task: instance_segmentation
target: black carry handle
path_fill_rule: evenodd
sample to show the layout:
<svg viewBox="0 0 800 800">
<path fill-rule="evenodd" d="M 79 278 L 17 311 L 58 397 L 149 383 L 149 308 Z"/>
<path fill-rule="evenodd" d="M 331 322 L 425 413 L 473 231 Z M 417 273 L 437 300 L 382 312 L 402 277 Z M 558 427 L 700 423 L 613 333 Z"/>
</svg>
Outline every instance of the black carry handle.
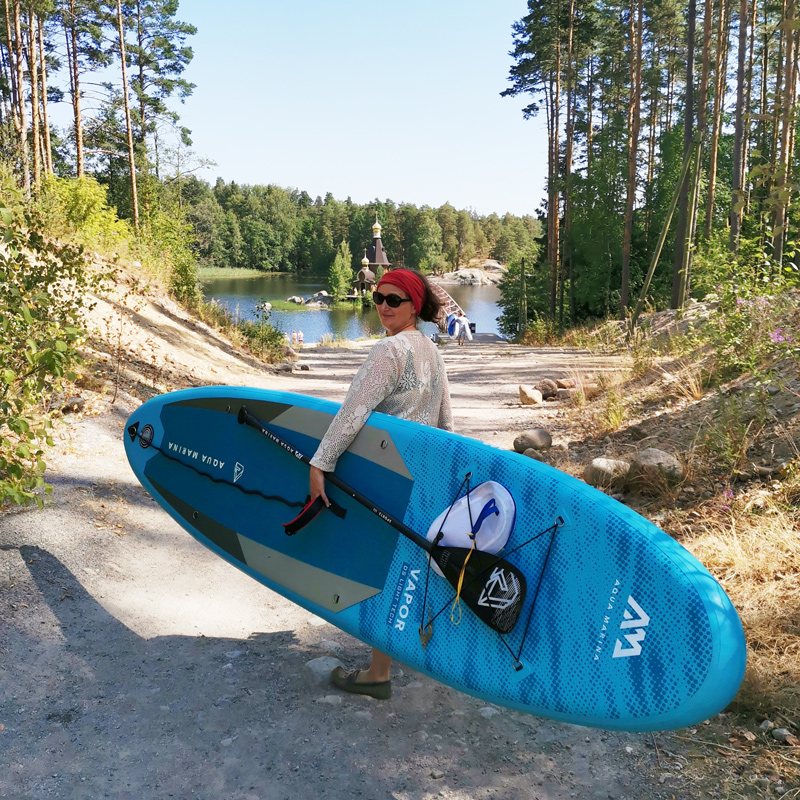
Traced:
<svg viewBox="0 0 800 800">
<path fill-rule="evenodd" d="M 296 518 L 287 523 L 281 523 L 287 535 L 294 535 L 311 522 L 326 507 L 320 495 L 313 502 L 308 495 L 305 505 L 300 513 Z M 328 509 L 341 519 L 345 519 L 346 511 L 331 499 Z"/>
<path fill-rule="evenodd" d="M 435 545 L 409 528 L 334 474 L 325 472 L 326 479 L 429 554 L 438 565 L 449 582 L 455 587 L 464 603 L 489 627 L 501 633 L 507 633 L 512 630 L 522 610 L 526 592 L 526 579 L 519 569 L 506 560 L 482 551 Z M 238 411 L 238 421 L 257 430 L 303 463 L 310 465 L 310 458 L 278 436 L 243 406 Z"/>
</svg>

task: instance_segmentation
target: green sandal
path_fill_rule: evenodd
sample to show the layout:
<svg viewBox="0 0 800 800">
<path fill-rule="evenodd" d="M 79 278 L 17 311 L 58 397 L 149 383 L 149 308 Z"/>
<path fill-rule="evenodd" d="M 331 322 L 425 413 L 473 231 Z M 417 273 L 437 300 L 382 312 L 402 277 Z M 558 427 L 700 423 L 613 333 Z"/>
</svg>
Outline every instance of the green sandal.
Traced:
<svg viewBox="0 0 800 800">
<path fill-rule="evenodd" d="M 385 700 L 391 698 L 391 680 L 377 682 L 359 683 L 356 680 L 361 670 L 355 670 L 347 671 L 340 666 L 333 669 L 331 673 L 331 679 L 333 684 L 338 688 L 346 692 L 365 695 L 381 700 Z"/>
</svg>

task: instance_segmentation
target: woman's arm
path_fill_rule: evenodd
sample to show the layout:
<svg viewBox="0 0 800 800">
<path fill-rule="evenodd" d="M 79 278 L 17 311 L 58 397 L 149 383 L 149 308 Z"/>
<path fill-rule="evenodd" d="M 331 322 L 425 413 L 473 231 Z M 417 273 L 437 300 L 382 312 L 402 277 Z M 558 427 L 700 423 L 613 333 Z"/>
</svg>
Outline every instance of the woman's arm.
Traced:
<svg viewBox="0 0 800 800">
<path fill-rule="evenodd" d="M 449 383 L 446 373 L 442 367 L 443 384 L 442 389 L 442 396 L 439 414 L 438 427 L 451 432 L 454 430 Z"/>
<path fill-rule="evenodd" d="M 310 492 L 312 500 L 319 496 L 328 504 L 324 491 L 324 472 L 333 472 L 340 456 L 344 453 L 363 426 L 370 414 L 396 387 L 399 375 L 398 364 L 393 349 L 380 342 L 373 346 L 367 358 L 354 379 L 343 404 L 328 429 L 311 461 Z"/>
</svg>

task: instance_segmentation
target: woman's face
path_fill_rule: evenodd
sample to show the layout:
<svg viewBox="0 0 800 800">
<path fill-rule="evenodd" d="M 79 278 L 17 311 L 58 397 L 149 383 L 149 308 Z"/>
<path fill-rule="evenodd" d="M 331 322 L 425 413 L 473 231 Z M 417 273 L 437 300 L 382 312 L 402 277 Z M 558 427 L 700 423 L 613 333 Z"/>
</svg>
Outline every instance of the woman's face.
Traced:
<svg viewBox="0 0 800 800">
<path fill-rule="evenodd" d="M 392 308 L 385 302 L 376 306 L 382 324 L 386 329 L 389 337 L 402 331 L 415 329 L 417 320 L 417 316 L 412 302 L 403 302 L 396 308 Z M 384 296 L 395 294 L 404 299 L 409 299 L 409 294 L 402 289 L 384 281 L 378 290 Z"/>
</svg>

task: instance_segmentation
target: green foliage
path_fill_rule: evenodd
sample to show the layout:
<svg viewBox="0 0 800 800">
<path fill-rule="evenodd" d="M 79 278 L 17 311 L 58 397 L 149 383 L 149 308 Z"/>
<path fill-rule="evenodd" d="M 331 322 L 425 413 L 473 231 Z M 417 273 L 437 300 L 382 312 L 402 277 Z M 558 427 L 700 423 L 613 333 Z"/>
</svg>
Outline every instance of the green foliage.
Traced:
<svg viewBox="0 0 800 800">
<path fill-rule="evenodd" d="M 780 327 L 780 322 L 792 310 L 795 300 L 790 296 L 771 297 L 749 291 L 745 287 L 729 285 L 720 288 L 719 306 L 699 334 L 712 345 L 715 359 L 714 379 L 721 383 L 747 372 L 757 372 L 763 370 L 773 357 L 791 349 L 796 333 Z"/>
<path fill-rule="evenodd" d="M 245 320 L 240 323 L 240 330 L 249 347 L 260 357 L 268 361 L 275 361 L 283 358 L 286 341 L 284 333 L 268 322 L 268 316 L 258 320 Z"/>
<path fill-rule="evenodd" d="M 510 264 L 498 286 L 502 295 L 498 302 L 501 312 L 498 322 L 501 332 L 507 335 L 522 337 L 524 332 L 520 330 L 520 302 L 522 297 L 521 284 L 521 267 L 524 255 L 525 271 L 526 269 L 525 292 L 527 311 L 526 329 L 532 324 L 536 329 L 544 319 L 547 294 L 546 286 L 547 280 L 543 265 L 536 263 L 538 248 L 536 244 L 531 244 L 522 256 L 517 250 L 517 256 Z M 531 331 L 532 339 L 545 332 L 541 330 Z"/>
<path fill-rule="evenodd" d="M 153 271 L 166 279 L 170 293 L 179 300 L 190 305 L 196 304 L 202 296 L 197 271 L 197 260 L 192 249 L 193 243 L 192 227 L 178 210 L 174 209 L 170 213 L 157 209 L 142 221 L 140 252 L 143 263 Z"/>
<path fill-rule="evenodd" d="M 39 227 L 53 237 L 65 242 L 77 244 L 109 254 L 128 250 L 132 240 L 132 232 L 129 225 L 117 217 L 116 210 L 108 205 L 106 189 L 92 177 L 72 178 L 60 178 L 52 175 L 45 178 L 40 196 L 34 206 L 33 213 L 37 218 Z"/>
<path fill-rule="evenodd" d="M 50 425 L 42 406 L 67 380 L 74 379 L 73 370 L 80 360 L 78 349 L 83 337 L 80 314 L 90 291 L 97 289 L 102 276 L 93 276 L 87 270 L 80 247 L 58 245 L 45 238 L 31 218 L 1 209 L 0 283 L 4 289 L 0 297 L 0 478 L 0 503 L 28 504 L 34 501 L 41 506 L 43 501 L 37 489 L 49 490 L 44 481 L 44 446 L 52 443 L 48 431 Z"/>
<path fill-rule="evenodd" d="M 338 301 L 343 299 L 351 290 L 354 277 L 352 267 L 352 255 L 347 242 L 342 240 L 328 274 L 328 285 L 330 294 Z"/>
<path fill-rule="evenodd" d="M 192 224 L 196 237 L 196 251 L 199 261 L 205 266 L 248 268 L 269 271 L 310 272 L 317 275 L 327 275 L 341 241 L 347 241 L 352 256 L 350 266 L 357 271 L 364 249 L 372 242 L 372 226 L 377 216 L 382 226 L 382 241 L 392 263 L 437 273 L 451 270 L 475 257 L 492 257 L 504 263 L 526 251 L 541 234 L 539 221 L 530 216 L 518 217 L 508 214 L 501 220 L 496 214 L 482 217 L 446 204 L 438 209 L 376 200 L 365 205 L 356 205 L 349 199 L 340 202 L 330 194 L 314 200 L 305 192 L 273 186 L 244 186 L 219 180 L 213 187 L 193 177 L 182 178 L 181 191 L 187 220 Z"/>
</svg>

